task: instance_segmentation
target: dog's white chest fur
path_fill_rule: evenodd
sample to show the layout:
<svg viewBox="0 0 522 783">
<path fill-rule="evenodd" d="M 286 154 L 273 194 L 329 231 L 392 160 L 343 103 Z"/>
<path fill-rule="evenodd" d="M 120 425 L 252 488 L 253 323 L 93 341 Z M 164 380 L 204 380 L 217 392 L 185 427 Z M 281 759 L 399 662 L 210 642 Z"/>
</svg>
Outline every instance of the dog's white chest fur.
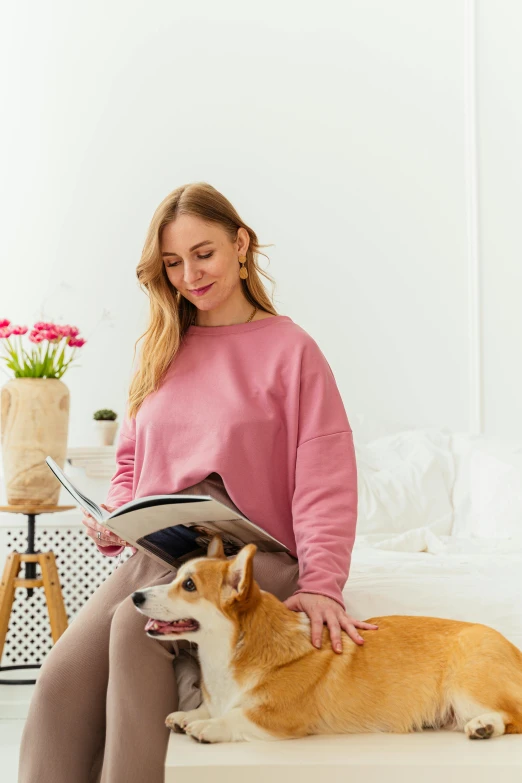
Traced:
<svg viewBox="0 0 522 783">
<path fill-rule="evenodd" d="M 246 694 L 239 686 L 232 675 L 230 662 L 231 658 L 231 651 L 226 639 L 221 640 L 211 649 L 202 644 L 199 651 L 199 658 L 204 684 L 209 696 L 207 707 L 212 717 L 220 717 L 236 707 L 244 705 Z"/>
</svg>

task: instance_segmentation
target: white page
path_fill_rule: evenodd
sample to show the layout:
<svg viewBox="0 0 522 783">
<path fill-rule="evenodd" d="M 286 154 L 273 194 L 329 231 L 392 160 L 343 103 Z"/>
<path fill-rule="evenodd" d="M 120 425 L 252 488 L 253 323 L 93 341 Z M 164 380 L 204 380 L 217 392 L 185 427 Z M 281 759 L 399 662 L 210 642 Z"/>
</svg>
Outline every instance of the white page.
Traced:
<svg viewBox="0 0 522 783">
<path fill-rule="evenodd" d="M 262 551 L 281 551 L 292 554 L 288 548 L 277 539 L 239 513 L 208 494 L 197 495 L 180 493 L 137 498 L 119 507 L 110 514 L 76 488 L 52 458 L 48 456 L 46 461 L 51 470 L 81 508 L 91 514 L 95 519 L 128 543 L 165 565 L 171 566 L 180 560 L 152 543 L 144 540 L 150 534 L 180 525 L 191 527 L 203 525 L 211 535 L 212 531 L 221 534 L 225 546 L 242 545 L 253 543 Z"/>
<path fill-rule="evenodd" d="M 242 544 L 253 543 L 262 551 L 282 551 L 290 553 L 289 549 L 281 542 L 243 516 L 234 511 L 210 495 L 181 495 L 159 496 L 165 498 L 165 503 L 141 508 L 135 508 L 119 514 L 123 508 L 117 509 L 104 523 L 106 527 L 127 542 L 143 551 L 143 546 L 137 543 L 149 534 L 179 525 L 190 527 L 201 525 Z M 140 498 L 146 502 L 151 498 Z M 178 502 L 168 502 L 174 500 Z"/>
</svg>

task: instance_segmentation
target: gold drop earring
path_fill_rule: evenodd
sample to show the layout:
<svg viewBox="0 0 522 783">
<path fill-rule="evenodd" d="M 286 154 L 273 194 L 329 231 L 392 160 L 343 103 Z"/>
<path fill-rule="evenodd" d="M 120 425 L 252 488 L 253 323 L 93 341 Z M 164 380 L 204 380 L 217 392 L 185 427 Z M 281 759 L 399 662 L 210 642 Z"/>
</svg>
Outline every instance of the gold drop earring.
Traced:
<svg viewBox="0 0 522 783">
<path fill-rule="evenodd" d="M 239 256 L 239 260 L 241 267 L 240 265 L 239 277 L 242 279 L 246 279 L 248 276 L 248 271 L 244 265 L 245 264 L 247 260 L 246 256 L 242 255 L 243 256 Z"/>
</svg>

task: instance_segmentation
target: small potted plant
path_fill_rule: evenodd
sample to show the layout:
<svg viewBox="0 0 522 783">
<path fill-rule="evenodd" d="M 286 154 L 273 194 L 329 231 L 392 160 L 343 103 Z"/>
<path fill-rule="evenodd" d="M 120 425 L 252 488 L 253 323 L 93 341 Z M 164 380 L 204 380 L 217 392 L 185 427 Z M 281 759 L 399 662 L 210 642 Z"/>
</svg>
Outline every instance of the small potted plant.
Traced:
<svg viewBox="0 0 522 783">
<path fill-rule="evenodd" d="M 94 426 L 97 434 L 98 444 L 104 446 L 109 445 L 113 445 L 118 425 L 116 421 L 117 415 L 115 412 L 109 409 L 100 409 L 93 414 Z"/>
</svg>

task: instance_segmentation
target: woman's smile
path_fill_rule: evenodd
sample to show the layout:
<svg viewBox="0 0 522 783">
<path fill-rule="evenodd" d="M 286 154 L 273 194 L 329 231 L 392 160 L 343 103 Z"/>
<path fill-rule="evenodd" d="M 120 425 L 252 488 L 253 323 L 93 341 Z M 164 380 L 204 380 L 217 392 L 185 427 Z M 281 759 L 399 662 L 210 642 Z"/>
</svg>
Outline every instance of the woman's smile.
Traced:
<svg viewBox="0 0 522 783">
<path fill-rule="evenodd" d="M 212 283 L 207 286 L 197 289 L 193 289 L 189 292 L 198 296 L 205 294 L 211 287 L 214 284 Z"/>
</svg>

